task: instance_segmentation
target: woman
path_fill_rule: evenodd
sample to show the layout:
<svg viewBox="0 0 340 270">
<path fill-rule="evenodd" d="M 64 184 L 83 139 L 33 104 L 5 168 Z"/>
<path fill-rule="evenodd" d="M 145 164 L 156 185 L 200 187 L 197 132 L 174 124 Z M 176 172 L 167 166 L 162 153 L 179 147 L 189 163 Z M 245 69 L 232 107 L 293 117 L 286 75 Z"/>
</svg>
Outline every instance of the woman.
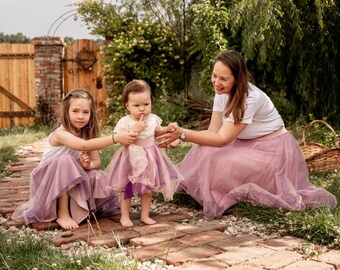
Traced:
<svg viewBox="0 0 340 270">
<path fill-rule="evenodd" d="M 249 201 L 263 206 L 278 207 L 295 210 L 302 210 L 308 207 L 335 207 L 337 203 L 335 196 L 323 189 L 311 185 L 308 180 L 307 166 L 297 142 L 290 132 L 285 129 L 283 121 L 269 97 L 258 88 L 249 82 L 249 74 L 243 58 L 237 51 L 227 51 L 217 55 L 214 64 L 211 80 L 215 93 L 213 112 L 208 130 L 202 131 L 196 131 L 184 129 L 177 127 L 175 131 L 158 137 L 163 147 L 178 138 L 184 141 L 199 144 L 192 148 L 188 154 L 178 166 L 185 179 L 181 184 L 184 190 L 203 206 L 203 214 L 208 217 L 220 217 L 224 211 L 239 201 Z"/>
</svg>

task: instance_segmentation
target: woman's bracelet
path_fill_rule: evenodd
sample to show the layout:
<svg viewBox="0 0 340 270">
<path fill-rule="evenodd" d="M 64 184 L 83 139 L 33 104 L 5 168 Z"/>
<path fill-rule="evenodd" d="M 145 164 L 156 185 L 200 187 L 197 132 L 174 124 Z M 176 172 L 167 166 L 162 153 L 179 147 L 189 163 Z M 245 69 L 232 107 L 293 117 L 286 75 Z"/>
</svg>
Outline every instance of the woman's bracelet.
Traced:
<svg viewBox="0 0 340 270">
<path fill-rule="evenodd" d="M 114 144 L 118 143 L 115 141 L 114 135 L 118 134 L 116 133 L 118 132 L 113 132 L 112 135 L 112 140 Z"/>
</svg>

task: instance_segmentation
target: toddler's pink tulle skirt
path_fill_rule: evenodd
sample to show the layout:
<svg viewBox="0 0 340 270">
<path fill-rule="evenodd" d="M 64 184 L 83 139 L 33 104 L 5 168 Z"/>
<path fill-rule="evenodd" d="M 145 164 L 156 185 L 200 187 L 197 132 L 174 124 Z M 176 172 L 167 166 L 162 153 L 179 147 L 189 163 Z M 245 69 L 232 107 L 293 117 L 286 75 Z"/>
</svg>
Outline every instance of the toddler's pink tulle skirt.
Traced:
<svg viewBox="0 0 340 270">
<path fill-rule="evenodd" d="M 274 138 L 262 138 L 246 140 L 237 139 L 231 144 L 221 148 L 201 146 L 195 145 L 182 162 L 178 164 L 178 168 L 184 176 L 185 180 L 181 182 L 181 188 L 203 206 L 203 214 L 208 217 L 220 217 L 224 211 L 239 201 L 248 201 L 264 206 L 297 210 L 302 210 L 308 207 L 312 208 L 321 207 L 335 207 L 337 203 L 335 196 L 323 189 L 311 185 L 308 180 L 307 166 L 297 142 L 289 131 Z"/>
<path fill-rule="evenodd" d="M 109 211 L 115 211 L 118 207 L 118 196 L 110 189 L 106 186 L 104 176 L 104 171 L 98 170 L 85 171 L 77 160 L 72 155 L 64 154 L 44 163 L 39 165 L 32 171 L 30 187 L 31 192 L 29 201 L 24 204 L 19 206 L 12 215 L 12 219 L 22 221 L 27 224 L 39 222 L 50 222 L 57 219 L 57 198 L 66 192 L 68 193 L 70 200 L 70 213 L 72 217 L 78 224 L 89 216 L 90 212 L 95 212 L 100 210 Z"/>
<path fill-rule="evenodd" d="M 128 199 L 136 195 L 141 195 L 150 192 L 158 192 L 163 194 L 165 200 L 171 200 L 174 194 L 177 190 L 180 182 L 183 178 L 179 171 L 166 154 L 163 149 L 160 149 L 155 145 L 153 136 L 152 138 L 139 139 L 133 144 L 126 147 L 121 147 L 116 153 L 106 170 L 108 179 L 108 185 L 117 192 L 124 191 L 124 198 Z"/>
</svg>

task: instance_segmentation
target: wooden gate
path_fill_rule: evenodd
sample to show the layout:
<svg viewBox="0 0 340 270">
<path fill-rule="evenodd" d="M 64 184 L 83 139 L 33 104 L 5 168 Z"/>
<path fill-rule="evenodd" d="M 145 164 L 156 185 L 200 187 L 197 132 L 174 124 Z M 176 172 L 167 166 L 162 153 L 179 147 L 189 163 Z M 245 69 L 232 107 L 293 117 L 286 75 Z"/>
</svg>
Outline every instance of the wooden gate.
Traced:
<svg viewBox="0 0 340 270">
<path fill-rule="evenodd" d="M 0 128 L 6 128 L 16 126 L 28 126 L 34 123 L 34 108 L 36 104 L 34 86 L 34 46 L 31 44 L 0 44 Z"/>
<path fill-rule="evenodd" d="M 105 117 L 106 100 L 105 84 L 104 77 L 102 74 L 102 67 L 101 58 L 102 54 L 100 46 L 93 40 L 82 39 L 76 41 L 67 47 L 64 56 L 64 93 L 66 94 L 76 88 L 84 88 L 90 91 L 94 98 L 98 112 L 98 116 L 101 121 L 103 121 Z"/>
</svg>

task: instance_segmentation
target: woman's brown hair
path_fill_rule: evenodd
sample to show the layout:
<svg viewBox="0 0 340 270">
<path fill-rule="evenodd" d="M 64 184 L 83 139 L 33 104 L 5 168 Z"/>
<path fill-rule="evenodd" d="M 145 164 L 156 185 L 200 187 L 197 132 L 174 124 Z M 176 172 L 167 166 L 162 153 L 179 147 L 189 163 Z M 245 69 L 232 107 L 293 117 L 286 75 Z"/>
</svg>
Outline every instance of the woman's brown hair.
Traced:
<svg viewBox="0 0 340 270">
<path fill-rule="evenodd" d="M 84 139 L 88 139 L 95 138 L 99 136 L 99 127 L 97 113 L 93 97 L 91 93 L 85 89 L 77 88 L 67 94 L 62 101 L 61 110 L 58 122 L 55 129 L 61 125 L 68 131 L 75 135 L 80 135 L 78 136 Z M 69 110 L 70 104 L 72 99 L 78 99 L 80 98 L 89 100 L 91 104 L 90 107 L 90 118 L 88 124 L 80 130 L 79 130 L 72 125 L 69 116 Z"/>
<path fill-rule="evenodd" d="M 219 61 L 225 65 L 229 67 L 235 79 L 235 83 L 229 95 L 229 99 L 225 111 L 225 116 L 228 117 L 231 113 L 236 123 L 240 123 L 243 118 L 245 110 L 245 100 L 248 95 L 248 84 L 250 77 L 249 73 L 244 60 L 240 53 L 230 50 L 231 51 L 220 52 L 215 58 L 214 64 Z"/>
</svg>

